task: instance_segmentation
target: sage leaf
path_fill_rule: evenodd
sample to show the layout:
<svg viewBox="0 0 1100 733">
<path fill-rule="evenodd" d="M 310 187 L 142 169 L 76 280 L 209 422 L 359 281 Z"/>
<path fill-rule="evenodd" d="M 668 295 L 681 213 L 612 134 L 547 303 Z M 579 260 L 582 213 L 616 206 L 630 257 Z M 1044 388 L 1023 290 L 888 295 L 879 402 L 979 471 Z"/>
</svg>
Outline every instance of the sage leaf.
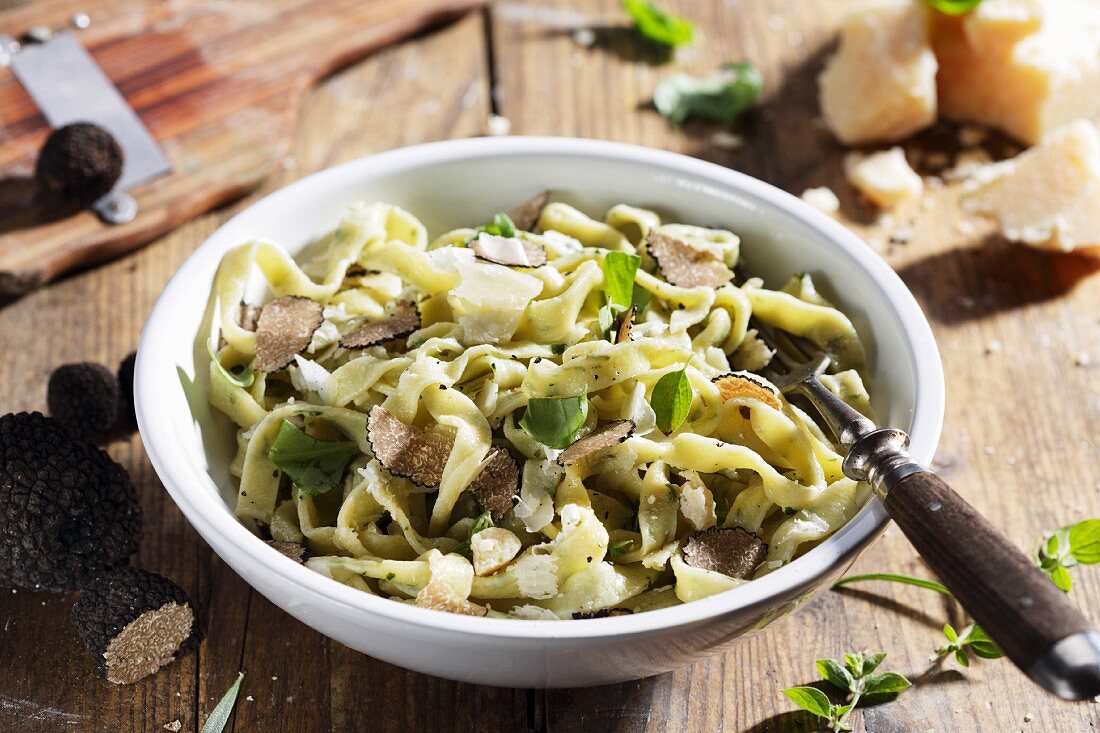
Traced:
<svg viewBox="0 0 1100 733">
<path fill-rule="evenodd" d="M 215 707 L 205 722 L 200 733 L 222 733 L 232 714 L 239 692 L 242 681 L 245 676 L 243 672 L 239 672 L 237 679 L 229 688 Z"/>
</svg>

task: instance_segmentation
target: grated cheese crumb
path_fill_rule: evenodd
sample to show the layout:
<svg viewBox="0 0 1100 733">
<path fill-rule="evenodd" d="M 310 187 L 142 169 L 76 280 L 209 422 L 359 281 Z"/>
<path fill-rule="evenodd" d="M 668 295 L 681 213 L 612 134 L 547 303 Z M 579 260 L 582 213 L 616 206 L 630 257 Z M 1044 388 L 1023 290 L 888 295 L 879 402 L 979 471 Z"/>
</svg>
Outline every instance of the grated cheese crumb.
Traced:
<svg viewBox="0 0 1100 733">
<path fill-rule="evenodd" d="M 834 214 L 838 212 L 840 208 L 840 202 L 834 191 L 827 187 L 808 188 L 802 193 L 801 198 L 804 202 L 825 213 Z"/>
</svg>

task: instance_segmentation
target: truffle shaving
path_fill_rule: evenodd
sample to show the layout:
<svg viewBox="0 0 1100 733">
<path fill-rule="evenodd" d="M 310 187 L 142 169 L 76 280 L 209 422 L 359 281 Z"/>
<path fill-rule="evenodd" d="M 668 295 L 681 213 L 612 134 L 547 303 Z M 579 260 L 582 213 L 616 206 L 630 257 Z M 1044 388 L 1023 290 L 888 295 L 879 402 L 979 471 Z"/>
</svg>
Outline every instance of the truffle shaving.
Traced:
<svg viewBox="0 0 1100 733">
<path fill-rule="evenodd" d="M 533 231 L 543 210 L 549 202 L 551 195 L 551 191 L 547 190 L 538 194 L 523 204 L 509 211 L 508 215 L 518 231 Z"/>
<path fill-rule="evenodd" d="M 627 608 L 606 608 L 591 612 L 575 612 L 571 615 L 574 620 L 592 619 L 632 615 L 634 611 Z"/>
<path fill-rule="evenodd" d="M 257 330 L 257 325 L 261 310 L 260 307 L 242 302 L 239 307 L 238 322 L 242 329 L 253 332 Z"/>
<path fill-rule="evenodd" d="M 656 261 L 661 274 L 667 282 L 680 287 L 694 287 L 705 286 L 715 288 L 732 281 L 734 273 L 712 252 L 692 246 L 680 238 L 671 235 L 657 227 L 650 230 L 647 240 L 649 253 Z"/>
<path fill-rule="evenodd" d="M 389 315 L 377 321 L 367 324 L 354 332 L 341 338 L 341 344 L 344 348 L 353 349 L 361 349 L 408 336 L 421 327 L 421 316 L 415 304 L 408 300 L 402 300 L 395 303 Z"/>
<path fill-rule="evenodd" d="M 546 264 L 547 258 L 545 249 L 536 243 L 516 237 L 501 237 L 492 235 L 482 234 L 470 244 L 470 249 L 477 258 L 499 265 L 514 267 L 540 267 Z"/>
<path fill-rule="evenodd" d="M 520 466 L 508 450 L 499 447 L 492 449 L 490 460 L 470 485 L 469 489 L 484 510 L 490 512 L 493 519 L 498 520 L 506 514 L 513 506 L 513 497 L 518 493 L 520 480 Z"/>
<path fill-rule="evenodd" d="M 408 479 L 418 486 L 429 488 L 438 487 L 442 479 L 443 471 L 453 446 L 453 441 L 450 437 L 404 424 L 383 407 L 375 405 L 368 414 L 367 436 L 375 456 L 387 471 L 394 475 Z"/>
<path fill-rule="evenodd" d="M 559 465 L 565 467 L 573 465 L 602 451 L 624 442 L 632 435 L 636 427 L 634 420 L 617 420 L 606 424 L 581 438 L 577 440 L 559 454 L 556 461 Z"/>
<path fill-rule="evenodd" d="M 185 591 L 170 580 L 154 573 L 134 568 L 126 568 L 116 573 L 96 580 L 72 607 L 71 620 L 82 642 L 96 656 L 99 674 L 115 684 L 130 684 L 152 674 L 195 646 L 199 636 L 194 610 Z"/>
<path fill-rule="evenodd" d="M 734 528 L 720 528 L 715 527 L 690 535 L 683 547 L 684 560 L 690 566 L 716 572 L 739 579 L 748 579 L 765 558 L 767 551 L 767 546 L 760 538 L 740 527 Z"/>
<path fill-rule="evenodd" d="M 637 305 L 632 305 L 628 311 L 622 317 L 616 335 L 614 343 L 618 344 L 627 342 L 631 340 L 631 334 L 633 326 L 637 313 Z"/>
<path fill-rule="evenodd" d="M 34 412 L 0 416 L 0 585 L 66 592 L 83 588 L 96 577 L 125 565 L 138 547 L 142 521 L 136 492 L 125 470 L 100 449 L 76 437 L 61 423 Z"/>
<path fill-rule="evenodd" d="M 266 540 L 266 544 L 285 556 L 300 564 L 304 562 L 306 558 L 306 549 L 303 545 L 296 542 L 292 542 L 272 540 Z"/>
<path fill-rule="evenodd" d="M 751 398 L 759 400 L 777 410 L 782 410 L 782 405 L 777 393 L 761 379 L 757 379 L 747 374 L 729 373 L 714 378 L 712 382 L 716 385 L 723 400 L 728 400 L 738 398 Z"/>
<path fill-rule="evenodd" d="M 322 306 L 311 299 L 298 296 L 283 296 L 264 305 L 257 320 L 256 335 L 256 368 L 265 372 L 279 371 L 291 363 L 294 357 L 308 347 L 315 332 L 323 323 Z"/>
</svg>

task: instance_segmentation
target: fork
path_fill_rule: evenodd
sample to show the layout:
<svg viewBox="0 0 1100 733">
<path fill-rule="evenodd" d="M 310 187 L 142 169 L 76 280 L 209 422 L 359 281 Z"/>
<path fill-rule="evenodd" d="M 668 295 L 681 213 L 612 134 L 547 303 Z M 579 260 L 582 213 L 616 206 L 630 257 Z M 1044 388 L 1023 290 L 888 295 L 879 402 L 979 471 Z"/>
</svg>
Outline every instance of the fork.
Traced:
<svg viewBox="0 0 1100 733">
<path fill-rule="evenodd" d="M 775 354 L 761 374 L 787 395 L 801 395 L 813 405 L 844 451 L 843 473 L 853 480 L 869 482 L 875 495 L 927 564 L 1007 657 L 1033 681 L 1064 699 L 1081 700 L 1100 695 L 1100 636 L 1077 607 L 1010 541 L 938 476 L 918 463 L 908 454 L 909 436 L 901 429 L 881 428 L 829 391 L 818 378 L 831 366 L 831 358 L 806 339 L 753 320 L 751 325 Z"/>
</svg>

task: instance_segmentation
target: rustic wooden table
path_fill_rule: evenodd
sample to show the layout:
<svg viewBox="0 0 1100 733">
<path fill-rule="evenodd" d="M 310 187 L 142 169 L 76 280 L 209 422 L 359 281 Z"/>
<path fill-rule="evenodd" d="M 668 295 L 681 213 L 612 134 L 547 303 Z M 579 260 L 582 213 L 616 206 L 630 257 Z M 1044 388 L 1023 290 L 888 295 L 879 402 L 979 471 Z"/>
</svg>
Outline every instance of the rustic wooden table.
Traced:
<svg viewBox="0 0 1100 733">
<path fill-rule="evenodd" d="M 1019 544 L 1031 548 L 1043 531 L 1099 513 L 1100 341 L 1098 257 L 1050 256 L 1004 243 L 982 226 L 964 237 L 952 190 L 933 191 L 930 204 L 897 215 L 895 228 L 913 223 L 912 240 L 894 245 L 842 179 L 841 150 L 816 123 L 815 76 L 849 2 L 802 0 L 680 0 L 668 3 L 703 27 L 706 40 L 665 63 L 628 33 L 617 0 L 508 0 L 339 72 L 307 99 L 293 147 L 267 191 L 341 161 L 407 144 L 482 134 L 492 112 L 508 117 L 513 133 L 567 135 L 619 140 L 679 151 L 749 173 L 797 194 L 809 186 L 831 185 L 842 198 L 844 220 L 873 241 L 914 291 L 932 322 L 946 366 L 949 403 L 937 464 L 943 474 Z M 899 700 L 856 716 L 857 731 L 1091 731 L 1100 726 L 1100 703 L 1059 703 L 1033 686 L 1005 661 L 981 662 L 967 670 L 928 661 L 944 622 L 965 623 L 958 609 L 928 591 L 883 584 L 824 594 L 805 610 L 721 655 L 661 677 L 605 688 L 548 691 L 481 688 L 414 674 L 352 652 L 291 619 L 253 591 L 213 555 L 163 491 L 136 437 L 109 447 L 138 484 L 147 523 L 138 563 L 176 579 L 204 610 L 209 630 L 200 650 L 139 684 L 119 688 L 98 679 L 66 620 L 71 598 L 44 593 L 6 592 L 0 597 L 0 731 L 156 731 L 173 720 L 194 732 L 240 669 L 246 673 L 233 731 L 465 730 L 490 731 L 800 731 L 811 726 L 778 692 L 781 688 L 814 680 L 813 659 L 865 648 L 889 652 L 889 665 L 917 681 Z M 0 309 L 0 412 L 43 409 L 47 375 L 56 364 L 89 359 L 114 364 L 136 347 L 145 316 L 175 269 L 202 240 L 255 196 L 185 226 L 136 254 L 64 280 Z M 731 150 L 709 125 L 674 130 L 649 107 L 653 86 L 674 70 L 701 72 L 743 57 L 762 67 L 768 86 L 767 102 L 735 127 L 745 146 Z M 899 533 L 893 529 L 856 564 L 856 571 L 926 572 Z M 1100 609 L 1100 571 L 1077 570 L 1073 596 L 1084 609 Z M 911 156 L 957 147 L 951 129 L 906 143 Z M 595 29 L 595 45 L 583 46 L 572 36 L 575 26 Z"/>
</svg>

